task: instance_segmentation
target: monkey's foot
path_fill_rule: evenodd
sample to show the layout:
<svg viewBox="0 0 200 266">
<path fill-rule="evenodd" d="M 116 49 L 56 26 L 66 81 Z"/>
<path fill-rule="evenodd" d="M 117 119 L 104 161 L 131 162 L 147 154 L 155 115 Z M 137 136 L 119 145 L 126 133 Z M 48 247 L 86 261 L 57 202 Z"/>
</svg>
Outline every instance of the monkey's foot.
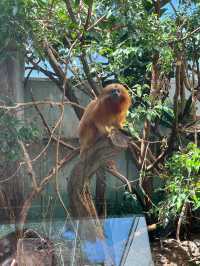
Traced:
<svg viewBox="0 0 200 266">
<path fill-rule="evenodd" d="M 122 148 L 127 148 L 128 146 L 128 140 L 126 136 L 124 135 L 118 130 L 114 128 L 112 128 L 108 136 L 111 140 L 114 145 Z"/>
<path fill-rule="evenodd" d="M 117 169 L 116 164 L 117 163 L 113 160 L 108 160 L 107 159 L 106 164 L 109 170 L 110 169 L 116 170 Z"/>
</svg>

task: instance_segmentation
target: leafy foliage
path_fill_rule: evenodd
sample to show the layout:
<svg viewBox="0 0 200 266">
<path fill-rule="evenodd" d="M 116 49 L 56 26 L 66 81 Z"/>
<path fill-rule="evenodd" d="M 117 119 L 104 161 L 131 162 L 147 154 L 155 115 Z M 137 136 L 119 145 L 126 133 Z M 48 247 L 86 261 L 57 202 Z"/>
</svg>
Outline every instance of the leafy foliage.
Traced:
<svg viewBox="0 0 200 266">
<path fill-rule="evenodd" d="M 107 31 L 101 36 L 106 41 L 102 42 L 98 42 L 96 49 L 100 54 L 108 58 L 109 64 L 105 66 L 106 71 L 113 74 L 120 80 L 128 84 L 131 86 L 136 83 L 144 84 L 149 81 L 152 57 L 156 50 L 160 52 L 160 66 L 163 72 L 167 73 L 171 71 L 173 60 L 173 51 L 168 43 L 176 39 L 176 25 L 174 20 L 167 17 L 159 20 L 155 14 L 145 5 L 144 1 L 126 1 L 126 4 L 122 5 L 113 5 L 112 11 L 108 21 L 107 27 L 109 27 L 111 31 Z"/>
<path fill-rule="evenodd" d="M 0 52 L 3 56 L 3 53 L 2 53 L 7 46 L 13 47 L 15 45 L 19 45 L 24 47 L 26 40 L 27 35 L 26 32 L 24 25 L 26 25 L 27 29 L 30 28 L 30 21 L 26 21 L 25 11 L 26 5 L 28 1 L 22 0 L 15 1 L 15 0 L 4 0 L 0 1 L 0 48 L 1 46 Z"/>
<path fill-rule="evenodd" d="M 127 122 L 127 128 L 129 132 L 130 132 L 132 136 L 139 137 L 141 131 L 143 127 L 143 124 L 145 120 L 146 119 L 153 124 L 159 120 L 160 124 L 166 127 L 171 127 L 174 119 L 174 115 L 171 103 L 168 99 L 162 100 L 163 99 L 157 100 L 155 104 L 152 104 L 151 96 L 149 94 L 149 90 L 150 90 L 149 86 L 145 83 L 142 87 L 140 84 L 136 84 L 133 88 L 132 92 L 134 96 L 134 104 L 132 108 L 129 112 Z"/>
<path fill-rule="evenodd" d="M 17 118 L 17 117 L 6 112 L 1 110 L 0 113 L 0 152 L 1 160 L 4 161 L 10 160 L 13 161 L 19 160 L 21 155 L 21 149 L 19 144 L 19 140 L 26 141 L 24 142 L 29 143 L 36 140 L 39 136 L 38 130 L 34 124 L 27 125 L 21 120 Z"/>
<path fill-rule="evenodd" d="M 193 210 L 200 208 L 200 184 L 199 180 L 200 176 L 200 149 L 194 143 L 190 143 L 185 150 L 176 153 L 167 161 L 166 165 L 166 173 L 162 175 L 166 182 L 165 189 L 164 187 L 166 199 L 161 202 L 159 206 L 159 216 L 162 221 L 166 219 L 169 220 L 175 220 L 180 215 L 182 208 L 185 203 L 191 204 Z"/>
</svg>

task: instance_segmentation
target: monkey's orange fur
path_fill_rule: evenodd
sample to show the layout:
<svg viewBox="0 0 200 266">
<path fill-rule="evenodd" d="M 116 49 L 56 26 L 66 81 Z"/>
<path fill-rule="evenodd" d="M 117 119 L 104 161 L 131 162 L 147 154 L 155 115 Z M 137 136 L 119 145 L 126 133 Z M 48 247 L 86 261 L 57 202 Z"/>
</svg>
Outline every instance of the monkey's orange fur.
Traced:
<svg viewBox="0 0 200 266">
<path fill-rule="evenodd" d="M 116 83 L 109 85 L 102 89 L 102 91 L 97 99 L 91 101 L 86 108 L 79 125 L 80 151 L 81 155 L 96 142 L 97 138 L 103 135 L 108 135 L 113 128 L 122 128 L 126 119 L 126 115 L 129 108 L 131 104 L 131 99 L 126 89 L 123 85 Z"/>
</svg>

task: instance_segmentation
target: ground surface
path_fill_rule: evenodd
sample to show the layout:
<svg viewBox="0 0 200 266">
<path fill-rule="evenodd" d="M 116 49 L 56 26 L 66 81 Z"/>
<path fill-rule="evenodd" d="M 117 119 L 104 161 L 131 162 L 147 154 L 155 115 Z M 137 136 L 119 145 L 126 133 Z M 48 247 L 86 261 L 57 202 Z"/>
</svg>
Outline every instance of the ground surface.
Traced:
<svg viewBox="0 0 200 266">
<path fill-rule="evenodd" d="M 200 239 L 195 239 L 192 241 L 185 241 L 179 242 L 174 239 L 166 239 L 168 240 L 159 241 L 155 241 L 151 243 L 151 247 L 153 260 L 155 266 L 164 266 L 162 265 L 169 266 L 185 266 L 200 265 Z"/>
</svg>

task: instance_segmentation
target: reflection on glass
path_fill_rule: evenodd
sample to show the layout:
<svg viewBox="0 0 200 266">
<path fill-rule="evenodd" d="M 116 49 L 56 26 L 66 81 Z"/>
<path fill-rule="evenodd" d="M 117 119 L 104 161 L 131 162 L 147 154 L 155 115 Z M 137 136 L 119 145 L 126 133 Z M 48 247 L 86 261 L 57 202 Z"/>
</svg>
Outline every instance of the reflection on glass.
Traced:
<svg viewBox="0 0 200 266">
<path fill-rule="evenodd" d="M 52 245 L 54 254 L 56 258 L 56 265 L 83 266 L 131 266 L 144 266 L 153 265 L 150 250 L 147 229 L 144 217 L 132 216 L 134 217 L 114 218 L 109 218 L 98 221 L 90 219 L 86 219 L 74 220 L 68 219 L 65 221 L 59 221 L 40 223 L 34 223 L 26 224 L 26 228 L 32 229 L 44 236 L 48 236 L 48 240 Z M 0 234 L 8 228 L 8 232 L 4 238 L 0 240 L 0 263 L 2 263 L 4 259 L 8 260 L 10 256 L 6 256 L 9 246 L 12 254 L 16 254 L 12 246 L 15 233 L 13 231 L 14 227 L 5 225 L 0 225 Z M 39 240 L 31 238 L 21 243 L 25 246 L 23 250 L 28 250 L 28 246 L 32 247 L 31 250 L 34 250 L 36 243 Z M 101 231 L 103 228 L 103 237 L 96 237 L 94 228 L 101 223 Z M 40 253 L 41 249 L 39 249 L 37 254 L 33 252 L 26 258 L 30 260 L 30 255 L 34 258 Z M 45 248 L 44 252 L 49 252 Z M 9 259 L 14 259 L 11 255 Z M 42 233 L 42 228 L 45 229 Z"/>
<path fill-rule="evenodd" d="M 91 228 L 91 220 L 79 220 L 76 224 L 77 232 L 74 231 L 70 225 L 66 225 L 66 230 L 62 233 L 65 240 L 74 242 L 73 247 L 76 251 L 74 254 L 75 258 L 72 260 L 77 262 L 73 265 L 80 265 L 76 263 L 82 261 L 83 265 L 109 265 L 107 266 L 116 265 L 114 266 L 128 265 L 132 266 L 136 265 L 145 266 L 152 265 L 152 263 L 147 233 L 145 221 L 143 217 L 128 217 L 124 218 L 109 218 L 101 221 L 105 237 L 105 239 L 94 238 L 85 233 Z M 136 246 L 138 242 L 140 246 Z M 135 251 L 133 249 L 134 247 Z"/>
</svg>

